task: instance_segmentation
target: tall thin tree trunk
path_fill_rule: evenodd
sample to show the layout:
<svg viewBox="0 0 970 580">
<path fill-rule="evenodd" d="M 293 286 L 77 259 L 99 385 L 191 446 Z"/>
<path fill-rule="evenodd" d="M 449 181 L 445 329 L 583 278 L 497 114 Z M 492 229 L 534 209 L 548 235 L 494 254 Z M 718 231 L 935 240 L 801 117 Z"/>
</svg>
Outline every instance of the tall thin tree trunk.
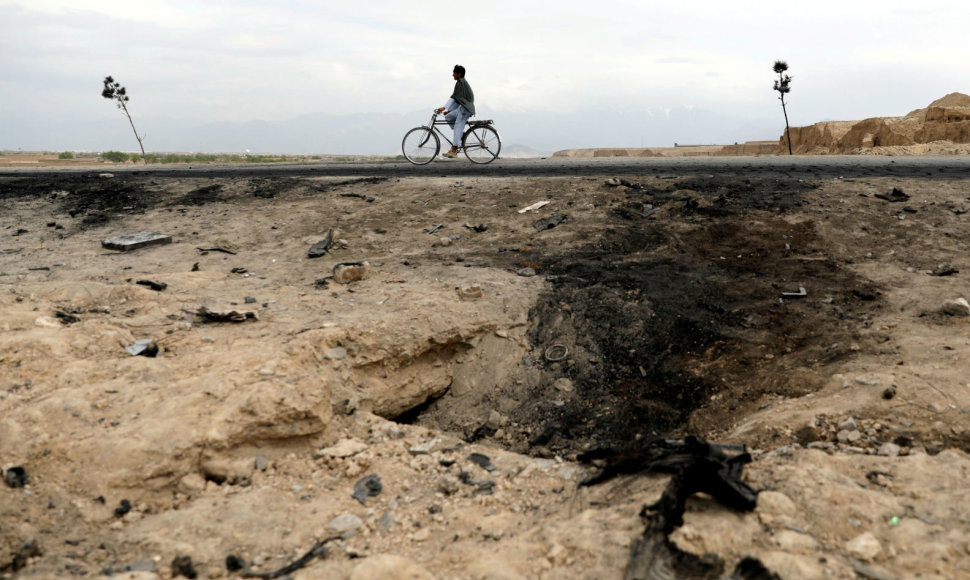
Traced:
<svg viewBox="0 0 970 580">
<path fill-rule="evenodd" d="M 122 101 L 121 105 L 129 120 L 131 126 L 141 149 L 144 164 L 147 164 L 147 157 L 143 146 L 141 137 L 139 137 L 135 128 L 129 112 Z M 787 116 L 786 118 L 786 124 L 787 122 Z"/>
<path fill-rule="evenodd" d="M 783 108 L 783 112 L 786 122 L 786 138 L 788 142 L 789 154 L 793 156 L 792 150 L 792 146 L 790 134 L 790 130 L 788 118 L 785 104 L 783 94 L 781 97 L 781 101 Z"/>
</svg>

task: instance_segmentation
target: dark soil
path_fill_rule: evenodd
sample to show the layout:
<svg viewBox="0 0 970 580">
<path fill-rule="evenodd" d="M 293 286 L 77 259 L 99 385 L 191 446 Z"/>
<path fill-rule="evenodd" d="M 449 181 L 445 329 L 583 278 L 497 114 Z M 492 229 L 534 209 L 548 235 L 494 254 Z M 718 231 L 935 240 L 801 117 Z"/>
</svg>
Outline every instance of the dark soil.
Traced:
<svg viewBox="0 0 970 580">
<path fill-rule="evenodd" d="M 879 288 L 842 268 L 819 240 L 810 221 L 792 223 L 785 218 L 815 186 L 795 181 L 706 177 L 674 181 L 666 189 L 633 184 L 623 201 L 606 209 L 617 225 L 581 251 L 495 254 L 494 262 L 508 266 L 538 266 L 553 284 L 532 311 L 529 337 L 536 350 L 522 363 L 522 385 L 498 397 L 484 392 L 480 406 L 500 409 L 519 428 L 507 429 L 503 442 L 520 452 L 570 454 L 594 448 L 625 449 L 655 437 L 708 433 L 730 425 L 738 414 L 753 410 L 764 396 L 796 396 L 813 391 L 819 385 L 810 370 L 854 355 L 849 346 L 867 324 L 871 310 L 880 308 Z M 449 416 L 447 396 L 427 408 L 427 417 L 433 422 Z M 469 440 L 493 436 L 496 429 L 464 424 Z M 644 204 L 670 209 L 663 219 L 641 217 Z M 820 301 L 782 296 L 802 289 Z M 573 391 L 556 389 L 556 380 L 570 378 Z M 477 410 L 472 416 L 488 416 L 488 410 Z M 456 420 L 444 428 L 462 425 Z"/>
</svg>

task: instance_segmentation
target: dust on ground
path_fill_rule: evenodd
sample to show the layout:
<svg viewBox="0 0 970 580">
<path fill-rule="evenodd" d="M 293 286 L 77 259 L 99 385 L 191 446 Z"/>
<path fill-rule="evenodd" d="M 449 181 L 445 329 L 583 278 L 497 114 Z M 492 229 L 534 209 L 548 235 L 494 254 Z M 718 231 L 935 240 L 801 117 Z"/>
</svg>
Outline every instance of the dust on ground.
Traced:
<svg viewBox="0 0 970 580">
<path fill-rule="evenodd" d="M 599 469 L 576 459 L 591 450 L 630 455 L 654 438 L 694 435 L 716 442 L 748 445 L 754 460 L 743 473 L 760 495 L 753 513 L 735 513 L 702 495 L 689 499 L 685 522 L 670 537 L 681 549 L 734 564 L 750 555 L 783 578 L 970 577 L 970 510 L 966 501 L 969 395 L 963 363 L 970 354 L 963 304 L 942 305 L 963 296 L 969 186 L 965 180 L 847 179 L 814 181 L 707 177 L 577 178 L 179 178 L 91 174 L 0 179 L 0 462 L 8 483 L 0 486 L 0 576 L 51 578 L 104 574 L 131 578 L 232 577 L 225 558 L 235 554 L 259 570 L 279 569 L 328 537 L 328 554 L 291 573 L 293 578 L 622 578 L 643 525 L 639 511 L 660 497 L 669 475 L 628 475 L 590 488 L 577 485 Z M 121 252 L 102 249 L 101 239 L 142 230 L 171 234 L 174 243 Z M 337 263 L 368 263 L 365 278 L 343 285 L 333 274 Z M 131 356 L 125 348 L 145 338 L 159 346 L 157 357 Z M 311 260 L 308 249 L 329 237 L 328 254 Z M 235 320 L 213 320 L 206 312 L 236 312 Z"/>
</svg>

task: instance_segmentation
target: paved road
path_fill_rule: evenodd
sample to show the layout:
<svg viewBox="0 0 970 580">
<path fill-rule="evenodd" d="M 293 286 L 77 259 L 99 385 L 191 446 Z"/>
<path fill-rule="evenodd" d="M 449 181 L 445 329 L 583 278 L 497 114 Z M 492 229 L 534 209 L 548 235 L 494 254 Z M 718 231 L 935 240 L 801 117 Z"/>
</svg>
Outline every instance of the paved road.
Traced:
<svg viewBox="0 0 970 580">
<path fill-rule="evenodd" d="M 356 176 L 372 177 L 468 177 L 475 176 L 516 177 L 591 176 L 616 175 L 630 176 L 703 175 L 811 179 L 877 177 L 970 179 L 970 156 L 761 156 L 755 157 L 621 158 L 571 159 L 565 158 L 499 160 L 488 165 L 475 165 L 463 159 L 436 161 L 426 166 L 413 166 L 405 162 L 369 163 L 236 164 L 187 166 L 183 165 L 133 166 L 73 168 L 32 168 L 0 169 L 0 177 L 14 177 L 62 175 L 66 173 L 95 173 L 109 171 L 116 174 L 147 175 L 158 178 L 205 177 L 210 178 L 251 177 Z"/>
</svg>

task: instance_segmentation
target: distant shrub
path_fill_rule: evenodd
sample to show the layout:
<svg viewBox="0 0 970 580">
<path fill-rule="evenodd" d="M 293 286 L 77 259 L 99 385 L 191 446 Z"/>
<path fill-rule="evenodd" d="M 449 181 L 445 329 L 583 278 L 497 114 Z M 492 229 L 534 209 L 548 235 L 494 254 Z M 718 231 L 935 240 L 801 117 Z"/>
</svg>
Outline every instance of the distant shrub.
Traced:
<svg viewBox="0 0 970 580">
<path fill-rule="evenodd" d="M 129 158 L 128 154 L 116 151 L 108 151 L 102 153 L 101 158 L 106 161 L 117 162 L 119 163 L 127 161 Z"/>
<path fill-rule="evenodd" d="M 64 151 L 64 152 L 59 153 L 58 158 L 62 160 L 70 159 L 74 159 L 75 157 L 74 153 L 69 151 Z"/>
</svg>

